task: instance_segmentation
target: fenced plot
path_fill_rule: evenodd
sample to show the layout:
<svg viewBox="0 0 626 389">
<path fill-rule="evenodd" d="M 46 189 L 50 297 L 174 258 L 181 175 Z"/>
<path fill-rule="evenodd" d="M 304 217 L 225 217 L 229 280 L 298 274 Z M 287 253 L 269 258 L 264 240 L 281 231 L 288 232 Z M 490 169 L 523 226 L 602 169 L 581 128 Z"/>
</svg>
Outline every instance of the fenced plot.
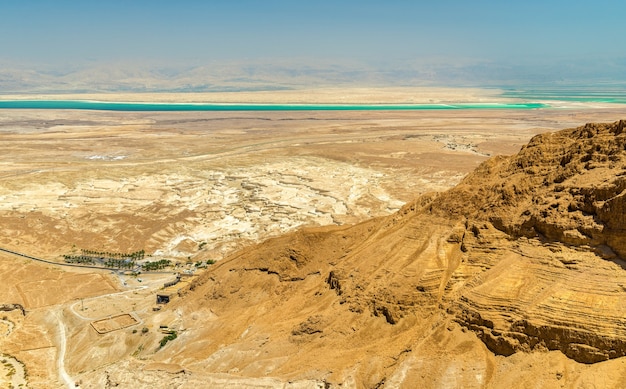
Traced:
<svg viewBox="0 0 626 389">
<path fill-rule="evenodd" d="M 121 314 L 103 319 L 98 320 L 91 322 L 92 327 L 100 334 L 104 334 L 110 332 L 128 327 L 140 323 L 133 315 L 125 313 L 127 314 Z"/>
</svg>

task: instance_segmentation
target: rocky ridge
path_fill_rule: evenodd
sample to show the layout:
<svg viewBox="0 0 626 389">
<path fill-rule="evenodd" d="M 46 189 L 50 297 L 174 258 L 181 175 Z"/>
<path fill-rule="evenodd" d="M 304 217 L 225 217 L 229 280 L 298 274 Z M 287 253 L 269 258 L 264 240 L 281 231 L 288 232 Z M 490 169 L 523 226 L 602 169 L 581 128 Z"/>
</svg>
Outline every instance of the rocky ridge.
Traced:
<svg viewBox="0 0 626 389">
<path fill-rule="evenodd" d="M 490 158 L 452 190 L 443 193 L 425 195 L 390 216 L 373 219 L 356 225 L 304 229 L 248 248 L 219 263 L 192 284 L 170 308 L 187 318 L 181 338 L 152 357 L 158 362 L 179 364 L 192 372 L 209 371 L 234 377 L 279 377 L 286 381 L 309 380 L 310 387 L 434 387 L 440 384 L 465 387 L 493 387 L 515 379 L 501 373 L 533 354 L 548 366 L 566 366 L 543 380 L 542 385 L 580 386 L 596 371 L 611 371 L 609 360 L 623 361 L 626 351 L 626 305 L 625 224 L 626 121 L 610 124 L 595 124 L 534 137 L 516 156 Z M 626 376 L 621 371 L 607 376 L 606 387 L 626 385 Z M 520 369 L 518 382 L 510 387 L 523 387 L 530 378 Z M 599 366 L 595 371 L 574 367 L 578 363 Z M 564 362 L 549 351 L 561 352 L 571 362 Z"/>
</svg>

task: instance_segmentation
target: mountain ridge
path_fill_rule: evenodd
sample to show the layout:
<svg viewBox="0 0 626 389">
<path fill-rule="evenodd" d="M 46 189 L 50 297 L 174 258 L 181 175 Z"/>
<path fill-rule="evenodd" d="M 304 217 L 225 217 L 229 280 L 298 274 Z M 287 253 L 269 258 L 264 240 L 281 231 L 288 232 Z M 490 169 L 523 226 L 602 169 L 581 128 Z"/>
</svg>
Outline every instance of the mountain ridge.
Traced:
<svg viewBox="0 0 626 389">
<path fill-rule="evenodd" d="M 154 356 L 157 362 L 175 363 L 192 368 L 249 377 L 270 375 L 288 380 L 315 379 L 327 386 L 406 387 L 420 383 L 430 388 L 446 377 L 466 387 L 491 387 L 506 379 L 498 367 L 510 362 L 497 358 L 521 354 L 555 361 L 554 350 L 577 362 L 559 362 L 573 371 L 584 371 L 576 363 L 591 365 L 614 359 L 621 362 L 626 354 L 626 273 L 621 259 L 624 249 L 619 243 L 626 229 L 623 223 L 623 174 L 626 170 L 624 120 L 609 124 L 593 124 L 534 137 L 518 154 L 510 157 L 495 157 L 483 163 L 456 187 L 446 192 L 426 194 L 390 216 L 369 220 L 353 226 L 309 228 L 246 248 L 220 263 L 193 283 L 171 309 L 197 316 L 197 320 L 186 322 L 185 342 L 175 343 Z M 616 373 L 612 380 L 616 388 L 626 382 L 626 376 Z M 573 386 L 585 373 L 572 374 L 564 383 Z M 558 373 L 542 383 L 561 381 L 564 373 Z M 439 360 L 427 374 L 422 368 Z M 450 354 L 441 360 L 441 351 Z"/>
</svg>

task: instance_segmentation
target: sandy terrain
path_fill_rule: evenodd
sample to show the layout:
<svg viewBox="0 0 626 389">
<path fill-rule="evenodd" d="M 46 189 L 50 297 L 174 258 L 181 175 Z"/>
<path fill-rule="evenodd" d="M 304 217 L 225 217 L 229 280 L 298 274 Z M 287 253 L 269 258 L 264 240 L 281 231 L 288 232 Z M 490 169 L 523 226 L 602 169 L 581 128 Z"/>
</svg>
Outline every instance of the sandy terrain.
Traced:
<svg viewBox="0 0 626 389">
<path fill-rule="evenodd" d="M 0 215 L 4 228 L 2 246 L 55 260 L 77 249 L 128 251 L 143 249 L 157 255 L 186 259 L 220 259 L 236 247 L 306 225 L 343 224 L 390 213 L 423 192 L 448 188 L 490 155 L 514 153 L 533 134 L 619 114 L 612 110 L 354 112 L 142 113 L 5 110 L 0 117 L 0 136 L 4 153 L 0 162 Z"/>
<path fill-rule="evenodd" d="M 128 252 L 143 249 L 155 256 L 186 262 L 223 258 L 238 248 L 306 226 L 343 225 L 390 214 L 422 193 L 450 188 L 489 156 L 514 153 L 536 133 L 577 126 L 586 122 L 613 121 L 626 116 L 626 108 L 508 111 L 503 110 L 387 112 L 208 112 L 180 113 L 8 110 L 0 111 L 0 222 L 3 227 L 0 246 L 60 262 L 61 256 L 82 249 Z M 157 352 L 161 324 L 180 331 L 199 322 L 211 323 L 216 313 L 199 303 L 193 317 L 182 318 L 182 310 L 153 311 L 155 294 L 172 275 L 143 276 L 143 281 L 102 271 L 61 269 L 0 253 L 0 304 L 22 304 L 27 315 L 12 311 L 0 323 L 0 352 L 25 367 L 31 388 L 63 387 L 66 380 L 83 380 L 83 387 L 103 387 L 107 380 L 136 378 L 122 369 L 139 372 L 145 386 L 155 382 L 212 382 L 218 385 L 282 385 L 283 381 L 271 377 L 252 379 L 234 371 L 186 379 L 178 360 L 157 357 L 169 347 L 177 351 L 185 337 Z M 247 102 L 385 102 L 490 101 L 490 94 L 476 90 L 398 90 L 379 96 L 369 90 L 319 91 L 303 96 L 297 93 L 193 96 L 147 96 L 162 101 L 201 101 L 232 102 L 240 98 Z M 99 335 L 89 323 L 118 315 L 136 317 L 141 323 L 113 323 L 111 332 Z M 90 95 L 85 98 L 146 101 L 146 96 Z M 460 345 L 470 336 L 454 326 L 453 339 Z M 216 359 L 193 363 L 198 370 L 220 364 Z M 406 362 L 412 366 L 444 363 L 432 360 Z M 263 332 L 253 328 L 250 334 L 261 344 Z M 320 382 L 303 379 L 292 382 L 313 386 Z M 66 344 L 62 365 L 58 365 L 61 345 Z M 560 356 L 549 360 L 569 366 Z M 493 357 L 488 357 L 485 369 L 492 369 Z M 498 361 L 498 368 L 504 369 L 509 360 Z M 0 383 L 9 382 L 4 377 L 0 370 Z"/>
<path fill-rule="evenodd" d="M 66 371 L 74 374 L 73 364 L 66 364 L 75 355 L 85 355 L 97 364 L 111 359 L 98 354 L 97 349 L 103 350 L 108 355 L 120 356 L 105 348 L 91 349 L 92 342 L 82 346 L 87 349 L 76 353 L 73 339 L 80 339 L 84 334 L 98 336 L 91 323 L 96 322 L 98 328 L 109 334 L 108 342 L 119 337 L 119 331 L 124 327 L 132 335 L 132 329 L 142 324 L 135 319 L 139 315 L 145 317 L 154 305 L 156 292 L 171 275 L 144 275 L 142 284 L 132 277 L 120 277 L 103 272 L 94 273 L 79 269 L 64 270 L 53 266 L 25 260 L 5 254 L 0 254 L 0 276 L 3 280 L 1 288 L 2 303 L 19 304 L 25 308 L 25 315 L 18 309 L 0 312 L 0 348 L 6 361 L 0 368 L 5 370 L 5 375 L 0 369 L 0 383 L 9 382 L 18 382 L 21 372 L 25 368 L 28 387 L 39 388 L 63 387 L 66 381 L 74 382 Z M 13 366 L 14 373 L 8 376 L 9 365 Z M 151 324 L 152 337 L 158 335 Z M 63 360 L 58 357 L 64 355 Z"/>
</svg>

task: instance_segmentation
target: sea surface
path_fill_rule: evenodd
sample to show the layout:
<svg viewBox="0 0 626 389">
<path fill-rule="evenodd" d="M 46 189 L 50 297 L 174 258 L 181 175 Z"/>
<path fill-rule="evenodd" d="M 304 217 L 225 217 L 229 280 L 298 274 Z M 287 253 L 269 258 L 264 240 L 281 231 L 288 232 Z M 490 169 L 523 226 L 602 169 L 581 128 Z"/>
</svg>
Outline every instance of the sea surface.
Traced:
<svg viewBox="0 0 626 389">
<path fill-rule="evenodd" d="M 234 103 L 174 103 L 120 102 L 85 100 L 44 100 L 40 99 L 24 100 L 0 100 L 0 109 L 43 109 L 129 111 L 365 111 L 452 110 L 501 109 L 519 109 L 524 110 L 563 107 L 563 103 L 579 103 L 626 104 L 626 85 L 604 84 L 592 86 L 571 86 L 565 87 L 540 85 L 532 87 L 516 88 L 500 88 L 503 103 L 455 103 L 445 104 L 441 103 L 431 104 L 254 104 L 246 103 L 242 104 Z"/>
<path fill-rule="evenodd" d="M 114 102 L 75 100 L 5 100 L 0 102 L 0 109 L 56 109 L 126 111 L 373 111 L 396 110 L 445 110 L 490 109 L 536 109 L 550 107 L 542 103 L 483 103 L 435 104 L 307 104 L 222 104 L 200 103 L 153 103 L 131 102 Z"/>
</svg>

